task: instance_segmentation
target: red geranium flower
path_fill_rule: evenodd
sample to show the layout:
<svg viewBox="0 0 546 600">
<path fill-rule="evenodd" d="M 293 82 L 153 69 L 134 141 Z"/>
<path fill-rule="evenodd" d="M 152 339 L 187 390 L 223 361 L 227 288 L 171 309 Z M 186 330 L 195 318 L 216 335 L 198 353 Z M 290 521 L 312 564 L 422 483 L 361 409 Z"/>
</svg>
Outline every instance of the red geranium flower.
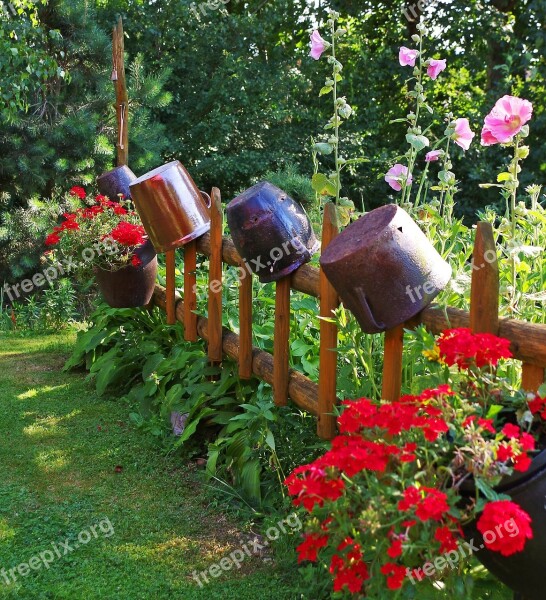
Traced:
<svg viewBox="0 0 546 600">
<path fill-rule="evenodd" d="M 399 540 L 394 540 L 391 544 L 391 545 L 387 551 L 388 556 L 391 558 L 395 558 L 399 557 L 402 553 L 403 552 L 402 541 L 398 539 Z"/>
<path fill-rule="evenodd" d="M 141 225 L 134 225 L 125 221 L 121 221 L 109 234 L 114 240 L 124 246 L 138 246 L 144 243 L 145 239 L 144 237 L 145 231 Z"/>
<path fill-rule="evenodd" d="M 477 523 L 477 527 L 484 538 L 484 543 L 487 548 L 504 556 L 509 556 L 523 550 L 528 539 L 532 539 L 531 518 L 520 506 L 508 500 L 502 500 L 487 503 Z"/>
<path fill-rule="evenodd" d="M 77 186 L 73 186 L 69 191 L 70 194 L 78 197 L 83 200 L 86 196 L 86 192 L 84 188 Z"/>
<path fill-rule="evenodd" d="M 387 587 L 392 590 L 400 589 L 404 583 L 404 579 L 406 575 L 407 568 L 403 566 L 392 563 L 387 563 L 381 567 L 381 573 L 387 577 Z"/>
<path fill-rule="evenodd" d="M 298 563 L 308 560 L 314 562 L 318 559 L 318 550 L 328 545 L 328 536 L 314 533 L 306 535 L 304 541 L 296 549 L 299 554 L 298 559 Z"/>
<path fill-rule="evenodd" d="M 56 233 L 52 233 L 47 236 L 45 240 L 45 245 L 47 246 L 51 246 L 56 245 L 60 242 L 60 238 L 58 234 Z"/>
<path fill-rule="evenodd" d="M 444 331 L 438 340 L 439 349 L 445 363 L 450 366 L 456 365 L 461 369 L 468 369 L 473 362 L 480 368 L 487 365 L 496 366 L 501 358 L 510 358 L 512 354 L 509 349 L 510 341 L 491 334 L 483 333 L 475 334 L 468 328 L 457 328 Z"/>
<path fill-rule="evenodd" d="M 443 554 L 452 551 L 456 551 L 458 547 L 456 538 L 451 530 L 446 526 L 442 526 L 437 529 L 435 533 L 435 539 L 440 542 L 440 553 Z"/>
<path fill-rule="evenodd" d="M 132 257 L 131 262 L 134 267 L 138 267 L 142 265 L 142 261 L 135 253 Z"/>
<path fill-rule="evenodd" d="M 422 521 L 433 520 L 440 521 L 445 514 L 449 512 L 450 508 L 447 502 L 447 495 L 443 492 L 434 488 L 424 487 L 418 488 L 411 486 L 404 491 L 404 499 L 398 502 L 398 508 L 401 510 L 409 510 L 415 507 L 415 515 Z"/>
</svg>

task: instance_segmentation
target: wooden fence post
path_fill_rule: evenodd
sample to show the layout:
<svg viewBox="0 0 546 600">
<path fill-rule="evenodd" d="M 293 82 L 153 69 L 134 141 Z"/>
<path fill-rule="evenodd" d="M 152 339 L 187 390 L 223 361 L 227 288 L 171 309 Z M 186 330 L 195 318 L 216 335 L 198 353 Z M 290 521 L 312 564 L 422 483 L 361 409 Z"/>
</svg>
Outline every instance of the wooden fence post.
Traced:
<svg viewBox="0 0 546 600">
<path fill-rule="evenodd" d="M 184 340 L 194 342 L 198 340 L 197 324 L 197 316 L 196 312 L 197 306 L 196 283 L 197 253 L 196 241 L 192 240 L 184 246 Z"/>
<path fill-rule="evenodd" d="M 112 79 L 115 85 L 116 97 L 117 135 L 116 147 L 117 155 L 117 166 L 128 165 L 128 150 L 129 146 L 128 137 L 128 94 L 126 84 L 126 78 L 124 62 L 124 37 L 122 19 L 119 15 L 117 25 L 113 28 L 112 41 L 113 68 Z"/>
<path fill-rule="evenodd" d="M 222 281 L 223 277 L 222 266 L 222 249 L 223 227 L 223 219 L 220 190 L 214 186 L 211 193 L 211 227 L 210 231 L 211 249 L 209 273 L 208 306 L 208 319 L 209 333 L 208 356 L 212 362 L 221 362 L 223 353 L 222 346 Z"/>
<path fill-rule="evenodd" d="M 470 306 L 470 328 L 477 333 L 489 333 L 497 335 L 499 327 L 499 270 L 497 254 L 492 225 L 486 222 L 479 222 L 477 225 L 472 262 L 472 276 Z"/>
<path fill-rule="evenodd" d="M 252 323 L 253 316 L 252 305 L 252 273 L 244 261 L 240 261 L 239 292 L 239 319 L 240 339 L 239 362 L 239 375 L 241 379 L 251 379 L 253 372 Z"/>
<path fill-rule="evenodd" d="M 325 318 L 320 320 L 319 373 L 319 388 L 317 434 L 321 439 L 332 439 L 336 433 L 336 419 L 333 413 L 337 398 L 337 354 L 338 332 L 336 324 L 323 319 L 326 318 L 333 318 L 333 311 L 339 307 L 339 301 L 338 294 L 328 280 L 322 269 L 320 269 L 319 291 L 320 295 L 320 316 Z M 323 218 L 322 241 L 322 253 L 339 232 L 336 209 L 332 202 L 325 204 Z"/>
<path fill-rule="evenodd" d="M 175 272 L 176 272 L 175 250 L 170 250 L 165 253 L 166 261 L 166 317 L 168 325 L 173 325 L 177 323 L 176 314 L 175 282 L 176 278 Z"/>
<path fill-rule="evenodd" d="M 395 402 L 400 398 L 402 383 L 403 353 L 404 333 L 405 323 L 404 323 L 385 332 L 384 345 L 384 358 L 382 386 L 382 398 L 391 402 Z"/>
<path fill-rule="evenodd" d="M 523 363 L 522 368 L 522 388 L 527 391 L 532 392 L 536 392 L 545 381 L 545 369 L 541 367 L 527 363 Z"/>
<path fill-rule="evenodd" d="M 289 377 L 289 345 L 290 323 L 290 303 L 291 275 L 281 278 L 276 282 L 275 305 L 274 344 L 274 352 L 273 385 L 274 401 L 277 406 L 283 406 L 287 404 L 288 397 Z"/>
</svg>

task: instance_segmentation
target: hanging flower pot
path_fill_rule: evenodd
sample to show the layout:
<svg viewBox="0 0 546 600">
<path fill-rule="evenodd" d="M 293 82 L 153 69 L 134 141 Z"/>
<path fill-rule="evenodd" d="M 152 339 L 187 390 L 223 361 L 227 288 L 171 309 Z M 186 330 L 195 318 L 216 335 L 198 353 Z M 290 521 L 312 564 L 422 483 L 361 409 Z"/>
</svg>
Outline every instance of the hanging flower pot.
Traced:
<svg viewBox="0 0 546 600">
<path fill-rule="evenodd" d="M 146 231 L 157 252 L 162 253 L 180 247 L 206 233 L 210 228 L 210 197 L 198 189 L 188 172 L 179 161 L 173 161 L 149 172 L 132 182 L 130 186 L 131 195 Z"/>
<path fill-rule="evenodd" d="M 495 490 L 500 494 L 505 494 L 530 516 L 533 538 L 527 540 L 524 549 L 509 556 L 504 556 L 499 552 L 485 547 L 491 545 L 495 549 L 497 542 L 510 549 L 511 540 L 515 545 L 523 534 L 518 523 L 513 520 L 502 519 L 494 526 L 482 534 L 477 527 L 477 520 L 464 528 L 466 540 L 471 540 L 476 548 L 475 555 L 482 564 L 501 581 L 515 591 L 520 593 L 527 600 L 543 600 L 545 594 L 542 588 L 542 571 L 546 554 L 546 450 L 542 450 L 532 462 L 530 468 L 524 473 L 516 473 L 502 482 Z"/>
<path fill-rule="evenodd" d="M 95 267 L 95 279 L 106 302 L 113 308 L 133 308 L 147 305 L 151 300 L 154 291 L 157 273 L 157 256 L 151 241 L 147 241 L 135 250 L 130 264 L 115 271 L 110 271 L 100 267 Z"/>
<path fill-rule="evenodd" d="M 402 324 L 425 308 L 447 284 L 451 276 L 451 268 L 441 257 L 418 226 L 404 210 L 395 205 L 386 205 L 368 213 L 350 225 L 330 243 L 321 256 L 320 263 L 327 277 L 338 293 L 344 304 L 355 316 L 365 333 L 378 333 Z"/>
<path fill-rule="evenodd" d="M 103 174 L 97 178 L 97 185 L 100 193 L 112 200 L 117 200 L 117 195 L 122 194 L 127 199 L 131 198 L 129 185 L 138 178 L 128 166 L 124 165 L 123 166 L 119 166 Z"/>
<path fill-rule="evenodd" d="M 232 200 L 227 207 L 227 220 L 234 243 L 239 253 L 251 270 L 258 275 L 261 282 L 265 283 L 278 280 L 288 275 L 310 260 L 312 255 L 318 250 L 319 245 L 308 217 L 302 206 L 289 197 L 284 191 L 266 181 L 262 181 Z"/>
</svg>

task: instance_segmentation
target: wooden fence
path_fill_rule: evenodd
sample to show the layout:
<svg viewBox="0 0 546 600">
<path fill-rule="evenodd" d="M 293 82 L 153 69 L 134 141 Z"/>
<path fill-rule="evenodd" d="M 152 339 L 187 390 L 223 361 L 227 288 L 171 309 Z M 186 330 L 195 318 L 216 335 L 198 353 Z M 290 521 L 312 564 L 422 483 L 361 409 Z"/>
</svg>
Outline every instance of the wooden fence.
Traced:
<svg viewBox="0 0 546 600">
<path fill-rule="evenodd" d="M 318 417 L 317 434 L 324 439 L 331 439 L 336 433 L 336 424 L 333 410 L 336 403 L 337 329 L 334 323 L 320 319 L 319 380 L 317 384 L 298 371 L 289 368 L 290 289 L 320 298 L 320 317 L 331 317 L 339 301 L 336 293 L 320 269 L 307 264 L 276 283 L 275 302 L 274 347 L 273 355 L 252 346 L 252 275 L 248 272 L 231 239 L 223 236 L 223 214 L 219 188 L 212 188 L 211 232 L 184 247 L 184 276 L 183 299 L 175 294 L 175 251 L 167 253 L 166 289 L 157 284 L 152 303 L 166 310 L 169 323 L 183 322 L 185 340 L 194 341 L 200 337 L 208 342 L 208 356 L 212 362 L 220 363 L 224 353 L 239 364 L 239 377 L 247 379 L 254 375 L 272 385 L 275 403 L 280 406 L 286 404 L 289 397 L 299 407 Z M 474 249 L 470 312 L 452 308 L 428 307 L 412 320 L 385 333 L 382 397 L 387 400 L 396 400 L 401 394 L 404 329 L 411 329 L 422 322 L 434 335 L 449 327 L 471 327 L 474 331 L 494 333 L 510 340 L 513 355 L 523 363 L 522 387 L 534 391 L 544 382 L 546 363 L 546 326 L 507 318 L 499 318 L 499 275 L 496 251 L 491 224 L 478 223 Z M 239 285 L 239 317 L 240 331 L 238 335 L 222 326 L 222 263 L 242 268 Z M 198 253 L 209 257 L 208 318 L 196 314 L 196 259 Z M 322 232 L 322 249 L 338 234 L 334 205 L 326 204 Z"/>
</svg>

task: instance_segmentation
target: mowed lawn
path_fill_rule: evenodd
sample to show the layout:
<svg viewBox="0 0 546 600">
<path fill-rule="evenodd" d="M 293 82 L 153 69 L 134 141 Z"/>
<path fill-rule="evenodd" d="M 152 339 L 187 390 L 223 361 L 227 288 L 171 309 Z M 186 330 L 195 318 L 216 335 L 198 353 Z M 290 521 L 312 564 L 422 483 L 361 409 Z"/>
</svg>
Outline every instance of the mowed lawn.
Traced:
<svg viewBox="0 0 546 600">
<path fill-rule="evenodd" d="M 280 578 L 276 564 L 253 557 L 245 560 L 240 570 L 230 569 L 201 589 L 191 575 L 205 570 L 239 547 L 250 534 L 240 531 L 232 517 L 227 516 L 217 504 L 214 508 L 191 467 L 185 466 L 179 457 L 165 457 L 149 438 L 128 425 L 128 405 L 111 398 L 98 398 L 81 374 L 60 371 L 75 339 L 72 334 L 24 338 L 0 334 L 0 570 L 0 599 L 141 599 L 161 598 L 242 600 L 267 598 L 293 600 L 301 596 Z"/>
</svg>

